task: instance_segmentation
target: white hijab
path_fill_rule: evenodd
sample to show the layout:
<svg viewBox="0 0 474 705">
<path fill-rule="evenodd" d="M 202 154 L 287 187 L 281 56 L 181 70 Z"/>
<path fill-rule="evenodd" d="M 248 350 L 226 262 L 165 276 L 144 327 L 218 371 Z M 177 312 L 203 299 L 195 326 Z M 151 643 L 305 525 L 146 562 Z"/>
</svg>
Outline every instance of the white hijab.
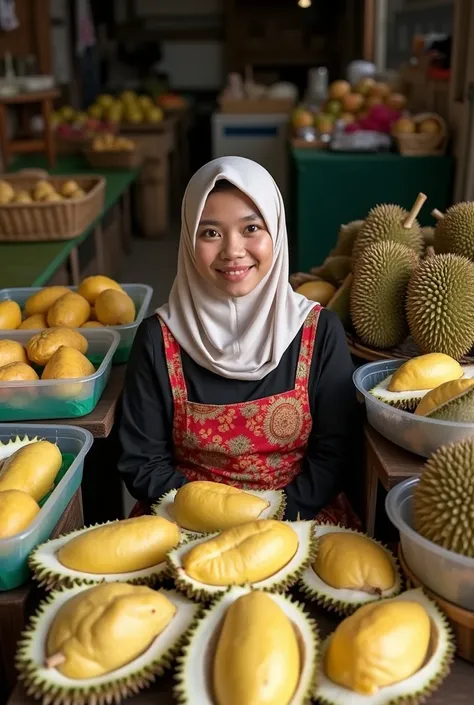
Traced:
<svg viewBox="0 0 474 705">
<path fill-rule="evenodd" d="M 260 380 L 277 367 L 284 353 L 294 339 L 309 313 L 315 304 L 293 291 L 289 283 L 288 245 L 284 206 L 280 192 L 272 177 L 261 165 L 242 157 L 223 157 L 210 162 L 197 171 L 187 186 L 182 205 L 182 224 L 178 258 L 177 276 L 172 287 L 168 303 L 156 310 L 179 344 L 197 364 L 223 377 L 241 380 Z M 230 298 L 202 278 L 195 267 L 195 247 L 196 233 L 207 197 L 218 179 L 226 179 L 248 196 L 255 204 L 263 217 L 273 241 L 273 261 L 269 272 L 253 291 L 243 297 Z"/>
</svg>

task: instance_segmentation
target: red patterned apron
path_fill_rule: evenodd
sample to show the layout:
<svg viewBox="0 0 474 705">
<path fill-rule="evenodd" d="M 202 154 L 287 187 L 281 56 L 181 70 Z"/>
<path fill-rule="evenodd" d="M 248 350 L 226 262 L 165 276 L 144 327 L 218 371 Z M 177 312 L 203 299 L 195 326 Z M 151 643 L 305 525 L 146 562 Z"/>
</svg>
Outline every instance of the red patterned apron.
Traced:
<svg viewBox="0 0 474 705">
<path fill-rule="evenodd" d="M 174 405 L 173 435 L 174 467 L 190 481 L 199 480 L 217 481 L 244 489 L 283 489 L 301 472 L 301 462 L 305 454 L 312 427 L 308 389 L 308 383 L 320 310 L 321 306 L 315 306 L 308 316 L 303 328 L 294 389 L 290 391 L 253 401 L 224 405 L 209 405 L 189 402 L 182 365 L 180 347 L 164 323 L 160 320 Z M 319 522 L 341 523 L 347 527 L 361 529 L 360 521 L 354 514 L 346 497 L 341 493 L 332 504 L 322 509 L 314 519 Z M 149 503 L 137 502 L 130 516 L 137 516 L 149 511 Z"/>
</svg>

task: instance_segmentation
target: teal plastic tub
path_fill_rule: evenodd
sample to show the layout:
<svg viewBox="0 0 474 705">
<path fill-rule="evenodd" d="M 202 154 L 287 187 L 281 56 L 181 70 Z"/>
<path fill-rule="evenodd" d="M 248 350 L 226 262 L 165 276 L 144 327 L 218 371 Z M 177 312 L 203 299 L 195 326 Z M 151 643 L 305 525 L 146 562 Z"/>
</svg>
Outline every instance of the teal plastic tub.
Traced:
<svg viewBox="0 0 474 705">
<path fill-rule="evenodd" d="M 115 330 L 107 328 L 97 328 L 93 329 L 76 329 L 87 338 L 89 345 L 86 355 L 97 370 L 93 375 L 72 380 L 52 380 L 0 382 L 0 423 L 5 422 L 78 418 L 91 412 L 97 404 L 109 380 L 113 357 L 119 344 L 119 335 Z M 0 339 L 16 340 L 25 346 L 35 333 L 30 330 L 18 330 L 14 331 L 0 331 Z M 36 368 L 40 377 L 42 368 Z"/>
<path fill-rule="evenodd" d="M 40 503 L 41 510 L 30 525 L 22 532 L 6 539 L 0 539 L 0 591 L 11 590 L 26 582 L 30 575 L 28 564 L 29 553 L 38 545 L 48 540 L 70 501 L 81 485 L 85 457 L 92 445 L 93 437 L 89 431 L 74 426 L 26 424 L 0 424 L 0 443 L 6 443 L 18 436 L 22 438 L 26 435 L 30 438 L 38 437 L 57 444 L 63 456 L 63 465 L 57 477 L 52 492 Z"/>
<path fill-rule="evenodd" d="M 133 300 L 136 308 L 136 318 L 133 323 L 125 325 L 106 327 L 108 329 L 117 331 L 120 337 L 118 346 L 114 354 L 113 360 L 113 364 L 122 364 L 128 361 L 134 338 L 139 325 L 148 312 L 149 307 L 153 293 L 152 287 L 144 284 L 119 284 L 123 289 Z M 26 300 L 31 296 L 46 287 L 30 287 L 28 288 L 10 288 L 0 289 L 0 301 L 9 300 L 15 300 L 23 310 Z M 77 287 L 69 287 L 71 291 L 77 291 Z"/>
</svg>

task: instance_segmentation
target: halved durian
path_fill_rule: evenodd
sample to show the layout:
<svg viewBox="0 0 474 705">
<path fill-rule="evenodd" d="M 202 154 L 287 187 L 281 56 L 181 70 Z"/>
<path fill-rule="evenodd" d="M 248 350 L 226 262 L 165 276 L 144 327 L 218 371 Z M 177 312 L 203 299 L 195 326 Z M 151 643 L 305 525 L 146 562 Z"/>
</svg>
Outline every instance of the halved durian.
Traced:
<svg viewBox="0 0 474 705">
<path fill-rule="evenodd" d="M 392 407 L 407 411 L 414 411 L 424 397 L 434 388 L 438 386 L 420 389 L 412 389 L 405 391 L 393 391 L 389 388 L 397 374 L 410 363 L 414 363 L 421 358 L 428 358 L 432 355 L 428 355 L 415 358 L 409 360 L 397 369 L 394 373 L 383 380 L 368 392 L 374 397 Z M 445 375 L 445 379 L 469 379 L 474 377 L 474 365 L 459 366 L 458 362 L 452 361 L 462 369 L 462 377 L 456 377 L 456 368 L 452 365 L 447 365 L 448 369 Z M 433 374 L 433 381 L 436 382 L 442 378 L 439 374 L 435 377 Z M 403 378 L 407 379 L 408 375 L 402 376 L 399 375 L 399 382 L 403 382 Z M 425 374 L 424 381 L 426 383 L 427 377 Z M 410 367 L 407 372 L 411 373 Z M 399 383 L 394 386 L 400 387 Z M 439 354 L 433 354 L 435 357 Z"/>
<path fill-rule="evenodd" d="M 171 574 L 177 588 L 193 599 L 205 602 L 225 591 L 232 585 L 240 585 L 251 584 L 252 588 L 274 592 L 283 592 L 296 582 L 314 555 L 314 523 L 309 521 L 281 522 L 270 520 L 259 520 L 218 533 L 194 539 L 169 552 L 167 559 Z M 213 575 L 213 582 L 205 582 L 190 575 L 191 570 L 195 573 L 206 573 Z M 206 555 L 196 555 L 199 548 L 205 544 L 210 544 L 211 549 L 206 550 Z M 248 574 L 264 575 L 266 570 L 270 572 L 264 577 L 259 577 L 253 583 Z M 186 569 L 186 561 L 193 559 L 193 566 Z M 242 554 L 243 550 L 247 552 L 247 561 Z M 255 552 L 248 557 L 249 548 Z M 229 569 L 229 578 L 223 571 Z M 222 561 L 222 556 L 227 553 L 226 560 Z M 277 570 L 272 568 L 278 564 Z"/>
<path fill-rule="evenodd" d="M 286 503 L 284 492 L 280 490 L 239 490 L 231 486 L 219 483 L 201 481 L 188 483 L 178 490 L 173 489 L 161 497 L 159 501 L 151 507 L 154 514 L 175 522 L 184 530 L 194 536 L 200 536 L 221 531 L 239 524 L 258 519 L 272 519 L 279 520 L 283 519 Z M 190 506 L 191 511 L 185 513 L 181 507 L 176 512 L 174 503 L 177 495 L 190 494 L 194 486 L 199 493 L 199 497 Z M 261 504 L 256 502 L 252 505 L 245 508 L 243 517 L 236 506 L 242 495 L 250 495 L 261 500 Z M 213 490 L 218 494 L 223 493 L 222 498 L 218 497 L 219 503 L 218 508 L 212 497 Z"/>
<path fill-rule="evenodd" d="M 42 439 L 37 436 L 32 438 L 31 438 L 26 435 L 22 438 L 19 436 L 13 437 L 6 443 L 0 442 L 0 464 L 18 450 L 24 446 L 29 444 L 38 442 Z"/>
<path fill-rule="evenodd" d="M 175 609 L 173 617 L 164 629 L 140 655 L 125 665 L 102 675 L 86 678 L 72 678 L 64 675 L 58 670 L 63 663 L 63 659 L 50 656 L 47 651 L 48 638 L 58 613 L 69 601 L 106 586 L 102 585 L 92 587 L 76 586 L 72 588 L 55 591 L 40 605 L 37 612 L 22 635 L 16 657 L 16 665 L 28 695 L 55 705 L 104 705 L 113 702 L 118 703 L 121 699 L 137 692 L 150 684 L 170 666 L 198 615 L 199 607 L 173 590 L 160 590 L 159 593 L 169 600 Z M 90 628 L 90 622 L 97 618 L 93 612 L 83 623 L 83 628 Z M 104 649 L 114 636 L 108 633 L 104 642 Z M 128 586 L 148 590 L 153 595 L 155 591 L 142 586 Z M 81 663 L 87 667 L 89 662 L 84 658 Z M 94 640 L 100 637 L 94 632 Z"/>
<path fill-rule="evenodd" d="M 284 700 L 290 705 L 300 705 L 309 701 L 313 689 L 319 649 L 319 638 L 316 624 L 299 603 L 284 595 L 251 590 L 248 586 L 234 587 L 230 589 L 208 609 L 189 634 L 189 640 L 178 662 L 176 677 L 175 697 L 181 705 L 228 705 L 232 703 L 257 702 L 250 697 L 246 700 L 242 700 L 242 691 L 246 686 L 254 692 L 261 687 L 265 689 L 259 702 L 270 704 L 276 701 L 268 696 L 288 675 L 287 670 L 295 671 L 295 664 L 288 664 L 285 651 L 286 642 L 295 636 L 299 652 L 299 678 L 291 700 Z M 216 661 L 219 646 L 223 647 L 222 636 L 226 636 L 224 632 L 227 615 L 231 621 L 227 626 L 229 631 L 234 625 L 238 627 L 239 615 L 235 609 L 249 598 L 256 603 L 251 606 L 247 604 L 249 621 L 243 626 L 242 635 L 236 634 L 235 646 L 227 641 L 227 654 L 221 653 L 222 662 L 220 670 Z M 269 605 L 265 600 L 272 600 L 271 609 L 284 629 L 286 639 L 276 640 L 271 618 L 268 614 L 260 621 L 259 617 Z M 222 704 L 215 694 L 216 679 L 227 678 L 227 671 L 229 675 L 229 689 L 225 691 L 226 699 Z M 271 655 L 265 652 L 272 640 L 279 652 L 274 662 L 265 662 Z M 234 683 L 239 684 L 241 673 L 245 679 L 240 689 L 233 688 Z M 293 630 L 289 633 L 285 623 L 287 618 Z M 265 630 L 271 630 L 270 639 L 266 638 Z M 230 658 L 230 652 L 235 648 L 235 658 Z M 284 702 L 279 692 L 278 702 Z M 248 672 L 244 666 L 248 658 Z M 294 647 L 289 654 L 295 656 Z M 247 671 L 250 678 L 245 678 Z"/>
<path fill-rule="evenodd" d="M 167 567 L 165 556 L 169 549 L 179 544 L 185 537 L 176 525 L 161 518 L 148 516 L 125 520 L 105 522 L 71 532 L 58 538 L 49 540 L 39 546 L 30 554 L 29 563 L 34 579 L 48 590 L 52 590 L 61 586 L 90 585 L 105 582 L 123 582 L 134 584 L 154 585 L 166 577 Z M 145 564 L 151 552 L 164 555 L 158 563 L 130 571 L 130 562 Z M 102 560 L 99 553 L 89 546 L 89 540 L 100 540 L 99 531 L 107 543 L 106 551 Z M 99 572 L 119 560 L 129 563 L 124 572 Z M 90 570 L 80 570 L 79 565 L 85 560 L 91 560 Z M 153 520 L 167 525 L 151 526 Z M 142 542 L 142 551 L 138 551 L 140 534 Z M 115 539 L 118 531 L 122 532 L 119 542 Z M 68 545 L 71 549 L 66 551 Z M 159 538 L 161 543 L 157 544 Z"/>
<path fill-rule="evenodd" d="M 395 408 L 407 411 L 414 410 L 424 396 L 430 390 L 416 390 L 401 392 L 393 392 L 388 389 L 393 375 L 390 375 L 368 392 L 377 399 Z"/>
<path fill-rule="evenodd" d="M 337 525 L 324 524 L 315 526 L 316 544 L 316 551 L 314 559 L 306 568 L 300 577 L 300 588 L 313 601 L 342 615 L 349 614 L 364 604 L 395 596 L 402 591 L 402 579 L 396 558 L 384 545 L 360 532 Z M 334 534 L 356 537 L 356 540 L 348 539 L 352 543 L 327 545 L 325 549 L 325 565 L 321 565 L 321 572 L 327 580 L 331 572 L 337 571 L 340 575 L 335 575 L 334 583 L 344 581 L 346 586 L 342 588 L 329 584 L 315 571 L 321 547 L 320 539 Z M 347 585 L 365 581 L 370 581 L 364 585 L 363 589 L 348 588 Z M 363 563 L 361 559 L 365 542 L 370 552 Z M 341 569 L 348 569 L 347 576 L 341 576 Z M 376 571 L 374 564 L 374 560 L 381 560 Z M 392 577 L 394 582 L 389 584 Z"/>
<path fill-rule="evenodd" d="M 445 616 L 433 602 L 418 588 L 403 593 L 391 599 L 383 600 L 373 605 L 365 605 L 359 610 L 378 609 L 394 603 L 406 602 L 421 607 L 424 611 L 410 617 L 422 618 L 418 629 L 414 629 L 408 614 L 404 632 L 399 622 L 386 613 L 384 619 L 385 625 L 401 631 L 393 636 L 395 642 L 392 655 L 387 636 L 377 643 L 377 627 L 371 620 L 370 615 L 359 615 L 359 624 L 366 633 L 361 636 L 361 632 L 351 638 L 349 629 L 345 639 L 331 643 L 338 629 L 324 642 L 313 698 L 323 705 L 393 705 L 409 702 L 414 705 L 424 700 L 436 689 L 447 674 L 454 656 L 454 645 L 452 631 Z M 382 685 L 384 679 L 388 683 L 390 671 L 407 670 L 410 665 L 417 670 L 400 681 Z M 361 693 L 338 684 L 327 676 L 327 670 L 338 671 L 339 680 L 357 682 Z M 427 647 L 424 658 L 420 657 L 423 647 L 426 615 L 429 619 Z M 346 648 L 338 653 L 334 651 L 344 640 Z M 412 647 L 405 637 L 411 629 Z M 344 621 L 351 620 L 358 617 L 358 610 Z M 404 658 L 413 659 L 412 664 L 402 662 Z M 385 653 L 377 653 L 377 647 L 382 648 Z M 355 654 L 359 647 L 361 654 Z"/>
</svg>

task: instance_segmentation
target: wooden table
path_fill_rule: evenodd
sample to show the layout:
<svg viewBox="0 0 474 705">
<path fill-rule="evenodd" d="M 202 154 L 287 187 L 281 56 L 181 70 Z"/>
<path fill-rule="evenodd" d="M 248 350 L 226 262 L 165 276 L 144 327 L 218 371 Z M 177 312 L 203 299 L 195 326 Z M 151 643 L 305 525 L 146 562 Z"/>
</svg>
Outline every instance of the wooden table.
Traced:
<svg viewBox="0 0 474 705">
<path fill-rule="evenodd" d="M 474 666 L 457 658 L 449 676 L 439 690 L 426 701 L 427 705 L 471 705 L 473 701 L 474 675 Z M 153 686 L 134 697 L 126 700 L 127 705 L 172 705 L 177 702 L 172 695 L 173 680 L 171 674 L 159 679 Z M 337 618 L 320 609 L 307 604 L 307 609 L 317 621 L 320 634 L 324 637 L 334 629 L 337 623 Z M 35 701 L 27 696 L 21 686 L 17 686 L 7 705 L 34 705 Z M 303 599 L 299 594 L 299 599 Z"/>
<path fill-rule="evenodd" d="M 367 424 L 365 428 L 366 454 L 365 497 L 366 532 L 373 537 L 374 532 L 377 504 L 378 487 L 380 482 L 385 490 L 387 491 L 400 482 L 411 477 L 420 475 L 424 464 L 426 460 L 399 447 L 387 440 Z"/>
<path fill-rule="evenodd" d="M 14 667 L 14 657 L 16 650 L 16 644 L 29 615 L 36 607 L 43 593 L 31 581 L 16 589 L 6 592 L 0 592 L 0 703 L 6 698 L 16 682 L 16 671 Z M 81 490 L 79 489 L 73 497 L 53 531 L 52 538 L 79 528 L 84 525 L 83 516 Z"/>
</svg>

